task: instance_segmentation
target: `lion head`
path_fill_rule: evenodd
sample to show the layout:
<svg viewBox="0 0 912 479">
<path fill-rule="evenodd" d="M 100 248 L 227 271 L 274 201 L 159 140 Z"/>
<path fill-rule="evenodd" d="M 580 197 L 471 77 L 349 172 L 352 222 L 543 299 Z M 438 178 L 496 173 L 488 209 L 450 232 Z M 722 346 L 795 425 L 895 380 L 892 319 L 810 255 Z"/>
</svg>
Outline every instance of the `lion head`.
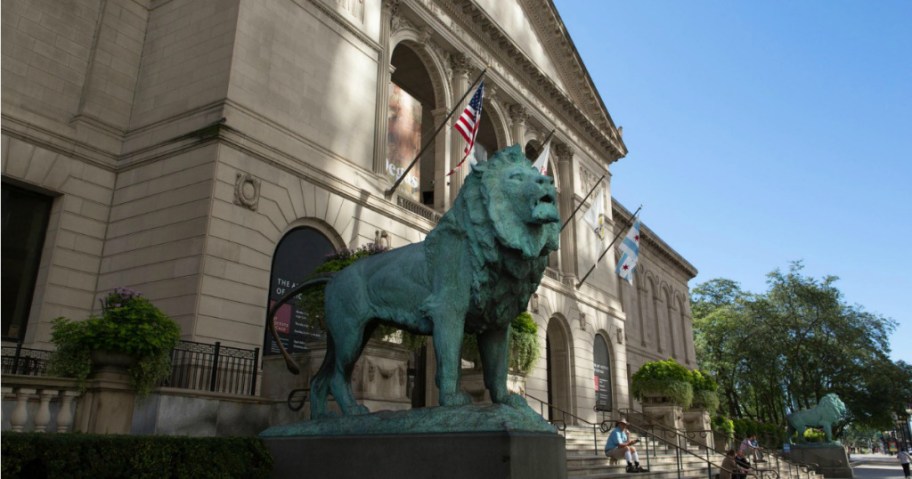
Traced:
<svg viewBox="0 0 912 479">
<path fill-rule="evenodd" d="M 541 175 L 530 163 L 517 145 L 497 152 L 490 160 L 476 165 L 464 184 L 460 197 L 478 197 L 482 201 L 475 208 L 482 208 L 490 220 L 495 236 L 499 243 L 509 248 L 520 251 L 525 259 L 539 258 L 557 249 L 559 241 L 559 215 L 557 205 L 557 193 L 551 177 Z M 472 216 L 482 213 L 476 210 Z"/>
<path fill-rule="evenodd" d="M 841 421 L 847 417 L 847 410 L 845 405 L 835 393 L 828 393 L 818 403 L 817 409 L 821 411 L 821 418 L 828 420 L 833 423 Z"/>
</svg>

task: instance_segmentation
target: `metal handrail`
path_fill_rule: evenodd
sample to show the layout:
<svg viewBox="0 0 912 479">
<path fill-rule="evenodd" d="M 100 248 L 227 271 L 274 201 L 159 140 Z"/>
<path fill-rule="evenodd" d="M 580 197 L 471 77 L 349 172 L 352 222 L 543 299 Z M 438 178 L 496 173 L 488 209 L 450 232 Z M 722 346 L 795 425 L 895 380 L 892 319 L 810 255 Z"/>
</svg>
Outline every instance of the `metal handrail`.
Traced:
<svg viewBox="0 0 912 479">
<path fill-rule="evenodd" d="M 539 402 L 540 406 L 540 415 L 544 418 L 544 406 L 548 405 L 552 410 L 556 410 L 562 413 L 564 419 L 559 421 L 561 425 L 555 424 L 555 419 L 549 417 L 548 421 L 557 427 L 561 431 L 565 431 L 567 426 L 566 423 L 566 417 L 569 416 L 580 422 L 587 424 L 593 428 L 593 440 L 594 454 L 599 456 L 599 445 L 597 433 L 598 424 L 592 423 L 585 419 L 563 410 L 549 403 L 527 393 L 526 392 L 526 397 L 533 399 Z"/>
</svg>

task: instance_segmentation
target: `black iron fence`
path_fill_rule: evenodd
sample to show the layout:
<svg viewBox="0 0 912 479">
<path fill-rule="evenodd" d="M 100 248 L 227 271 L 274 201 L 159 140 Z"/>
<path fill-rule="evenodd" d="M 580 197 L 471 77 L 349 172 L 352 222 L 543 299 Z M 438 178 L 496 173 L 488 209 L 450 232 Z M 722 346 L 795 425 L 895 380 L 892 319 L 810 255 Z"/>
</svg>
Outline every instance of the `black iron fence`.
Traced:
<svg viewBox="0 0 912 479">
<path fill-rule="evenodd" d="M 160 386 L 243 395 L 256 395 L 259 349 L 244 349 L 222 346 L 219 342 L 209 344 L 187 341 L 182 341 L 171 351 L 172 368 L 170 377 L 161 382 Z M 2 346 L 2 373 L 37 376 L 47 376 L 47 364 L 52 351 L 24 348 L 20 342 L 13 346 Z"/>
<path fill-rule="evenodd" d="M 160 384 L 161 386 L 244 395 L 255 395 L 258 364 L 259 347 L 252 350 L 221 346 L 219 342 L 208 344 L 182 340 L 172 352 L 172 369 L 171 376 Z"/>
<path fill-rule="evenodd" d="M 2 346 L 2 374 L 13 374 L 33 376 L 42 376 L 46 374 L 48 361 L 51 353 L 50 351 L 27 348 L 23 348 L 21 341 L 14 346 Z"/>
</svg>

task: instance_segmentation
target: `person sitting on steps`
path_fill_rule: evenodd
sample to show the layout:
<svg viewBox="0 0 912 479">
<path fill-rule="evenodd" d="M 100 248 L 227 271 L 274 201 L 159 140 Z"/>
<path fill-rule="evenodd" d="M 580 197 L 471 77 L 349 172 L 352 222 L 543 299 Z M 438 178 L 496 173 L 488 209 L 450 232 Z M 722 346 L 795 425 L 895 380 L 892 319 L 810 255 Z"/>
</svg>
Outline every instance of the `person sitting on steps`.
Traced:
<svg viewBox="0 0 912 479">
<path fill-rule="evenodd" d="M 758 443 L 756 438 L 756 434 L 750 434 L 741 442 L 739 449 L 745 456 L 753 457 L 754 462 L 765 462 L 762 457 Z"/>
<path fill-rule="evenodd" d="M 641 468 L 636 450 L 633 446 L 639 439 L 628 439 L 627 428 L 628 423 L 623 418 L 616 422 L 615 427 L 610 433 L 605 446 L 605 452 L 606 456 L 615 459 L 625 458 L 627 462 L 626 472 L 648 472 L 648 468 Z"/>
<path fill-rule="evenodd" d="M 732 474 L 732 479 L 747 479 L 747 474 L 751 472 L 751 464 L 748 458 L 744 454 L 743 450 L 739 449 L 735 454 L 735 461 L 737 465 L 740 469 L 737 474 Z"/>
</svg>

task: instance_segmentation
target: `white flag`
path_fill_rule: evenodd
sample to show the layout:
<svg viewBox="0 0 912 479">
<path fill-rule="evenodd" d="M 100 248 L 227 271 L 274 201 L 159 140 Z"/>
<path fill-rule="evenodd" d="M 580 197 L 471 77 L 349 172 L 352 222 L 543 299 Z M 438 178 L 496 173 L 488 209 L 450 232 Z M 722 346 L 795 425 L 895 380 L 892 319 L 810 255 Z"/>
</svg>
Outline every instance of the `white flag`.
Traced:
<svg viewBox="0 0 912 479">
<path fill-rule="evenodd" d="M 548 175 L 548 162 L 550 154 L 550 145 L 551 141 L 550 140 L 544 145 L 543 149 L 536 160 L 533 164 L 533 167 L 537 169 L 542 175 Z"/>
<path fill-rule="evenodd" d="M 584 221 L 590 226 L 592 230 L 599 238 L 603 240 L 606 234 L 604 207 L 604 190 L 600 190 L 596 195 L 590 207 L 583 216 Z"/>
<path fill-rule="evenodd" d="M 619 247 L 620 257 L 616 269 L 617 274 L 631 284 L 633 284 L 633 273 L 638 261 L 638 256 L 640 236 L 640 222 L 637 218 Z"/>
</svg>

